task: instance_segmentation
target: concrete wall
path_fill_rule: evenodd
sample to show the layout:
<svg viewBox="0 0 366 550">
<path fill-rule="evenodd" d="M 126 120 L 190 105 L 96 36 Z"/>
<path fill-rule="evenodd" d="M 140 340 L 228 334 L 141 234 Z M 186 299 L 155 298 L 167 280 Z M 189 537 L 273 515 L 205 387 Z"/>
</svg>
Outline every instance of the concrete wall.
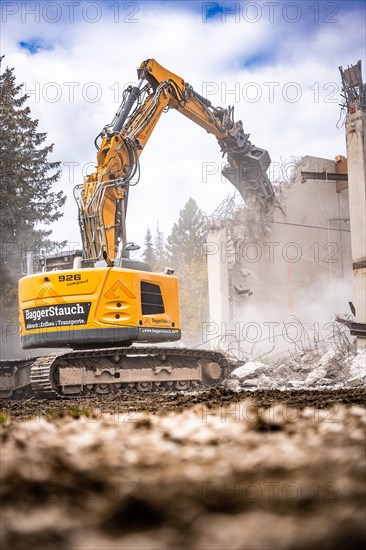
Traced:
<svg viewBox="0 0 366 550">
<path fill-rule="evenodd" d="M 366 172 L 366 135 L 365 131 L 366 119 L 366 113 L 358 109 L 355 113 L 348 113 L 346 123 L 346 135 L 348 162 L 348 175 L 350 195 L 350 206 L 352 237 L 352 249 L 354 280 L 354 303 L 356 310 L 356 322 L 366 324 Z M 358 345 L 366 347 L 366 338 L 358 338 Z"/>
<path fill-rule="evenodd" d="M 335 172 L 335 161 L 309 156 L 304 158 L 294 185 L 288 189 L 282 203 L 283 212 L 277 207 L 269 224 L 269 234 L 263 239 L 244 241 L 231 250 L 230 236 L 224 229 L 210 233 L 207 241 L 216 243 L 218 254 L 208 255 L 210 308 L 211 316 L 218 326 L 218 336 L 224 336 L 225 329 L 231 336 L 232 346 L 244 347 L 260 355 L 264 348 L 268 351 L 273 347 L 270 341 L 271 333 L 282 334 L 285 325 L 296 317 L 298 323 L 306 328 L 310 338 L 316 337 L 316 332 L 327 332 L 326 323 L 337 313 L 349 313 L 348 301 L 352 301 L 352 265 L 349 218 L 348 188 L 337 193 L 335 181 L 313 180 L 301 181 L 300 171 Z M 222 291 L 223 286 L 227 290 L 225 296 Z"/>
</svg>

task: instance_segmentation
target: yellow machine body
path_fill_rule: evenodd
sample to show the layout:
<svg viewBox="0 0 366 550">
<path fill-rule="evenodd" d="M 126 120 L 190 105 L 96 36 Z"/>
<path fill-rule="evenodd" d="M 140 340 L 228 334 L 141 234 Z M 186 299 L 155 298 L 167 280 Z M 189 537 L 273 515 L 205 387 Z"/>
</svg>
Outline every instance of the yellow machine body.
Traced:
<svg viewBox="0 0 366 550">
<path fill-rule="evenodd" d="M 181 335 L 177 276 L 113 267 L 51 271 L 23 277 L 19 282 L 19 304 L 21 345 L 24 349 L 43 347 L 101 347 L 109 345 L 124 345 L 134 342 L 167 342 L 179 340 Z"/>
</svg>

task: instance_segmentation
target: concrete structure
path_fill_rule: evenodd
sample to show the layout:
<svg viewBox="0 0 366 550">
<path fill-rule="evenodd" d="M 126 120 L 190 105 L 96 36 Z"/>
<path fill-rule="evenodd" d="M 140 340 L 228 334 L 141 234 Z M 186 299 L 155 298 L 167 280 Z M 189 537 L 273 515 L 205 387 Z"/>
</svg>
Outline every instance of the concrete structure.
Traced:
<svg viewBox="0 0 366 550">
<path fill-rule="evenodd" d="M 217 231 L 211 232 L 206 246 L 206 251 L 208 259 L 208 282 L 210 301 L 210 316 L 214 323 L 220 323 L 222 322 L 229 323 L 231 318 L 230 310 L 229 287 L 229 271 L 226 261 L 222 261 L 222 255 L 226 246 L 227 233 L 225 227 Z"/>
<path fill-rule="evenodd" d="M 333 324 L 328 322 L 337 314 L 349 313 L 348 304 L 356 317 L 346 322 L 353 335 L 357 336 L 357 345 L 366 349 L 366 86 L 362 79 L 361 61 L 344 70 L 340 66 L 344 104 L 347 111 L 346 128 L 347 160 L 338 156 L 335 161 L 314 157 L 304 157 L 291 186 L 277 189 L 277 203 L 271 217 L 257 210 L 258 205 L 243 207 L 241 213 L 228 217 L 209 234 L 208 261 L 210 288 L 210 312 L 213 325 L 216 329 L 216 345 L 224 343 L 238 355 L 242 350 L 256 354 L 263 353 L 264 342 L 268 344 L 266 353 L 291 342 L 297 349 L 311 339 L 316 341 L 321 332 L 329 340 L 326 328 L 333 330 Z M 289 337 L 289 327 L 296 333 Z M 256 220 L 253 211 L 261 214 Z"/>
<path fill-rule="evenodd" d="M 361 60 L 354 65 L 350 66 L 346 69 L 339 67 L 341 77 L 344 102 L 343 107 L 347 110 L 346 127 L 346 137 L 348 161 L 348 171 L 352 248 L 353 269 L 354 277 L 354 300 L 356 319 L 351 324 L 351 333 L 357 336 L 357 345 L 366 349 L 366 131 L 365 127 L 366 117 L 366 86 L 363 82 Z"/>
<path fill-rule="evenodd" d="M 353 113 L 348 113 L 346 123 L 346 133 L 348 164 L 349 198 L 351 226 L 352 257 L 353 261 L 354 285 L 354 304 L 356 311 L 356 324 L 353 328 L 352 332 L 358 336 L 357 340 L 358 346 L 366 347 L 366 236 L 366 138 L 365 134 L 366 122 L 366 113 L 359 108 Z"/>
<path fill-rule="evenodd" d="M 243 351 L 256 356 L 266 353 L 279 353 L 291 344 L 295 347 L 305 345 L 308 340 L 316 340 L 320 335 L 331 338 L 329 321 L 338 313 L 350 313 L 348 302 L 352 300 L 352 267 L 348 189 L 335 180 L 327 179 L 305 179 L 300 176 L 302 171 L 325 174 L 332 174 L 338 171 L 334 160 L 306 156 L 298 168 L 292 185 L 282 190 L 284 194 L 270 217 L 253 220 L 253 213 L 246 207 L 233 219 L 223 222 L 221 227 L 210 232 L 208 239 L 208 254 L 210 315 L 212 323 L 209 333 L 211 341 L 229 349 L 237 356 Z M 215 326 L 217 340 L 213 340 Z M 258 231 L 251 231 L 256 224 Z M 242 223 L 243 231 L 237 229 Z"/>
</svg>

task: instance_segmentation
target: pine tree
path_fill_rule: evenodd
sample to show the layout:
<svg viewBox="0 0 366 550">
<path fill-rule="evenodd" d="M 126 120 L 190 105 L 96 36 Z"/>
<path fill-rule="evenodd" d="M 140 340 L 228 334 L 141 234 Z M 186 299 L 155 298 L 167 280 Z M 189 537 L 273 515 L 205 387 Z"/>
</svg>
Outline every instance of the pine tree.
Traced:
<svg viewBox="0 0 366 550">
<path fill-rule="evenodd" d="M 143 257 L 144 261 L 148 263 L 152 268 L 156 262 L 156 258 L 154 250 L 153 240 L 151 232 L 149 228 L 148 228 L 146 232 L 144 244 L 145 248 L 144 247 Z"/>
<path fill-rule="evenodd" d="M 167 256 L 165 242 L 163 232 L 160 231 L 159 224 L 157 223 L 156 231 L 154 241 L 155 257 L 154 270 L 162 270 L 167 264 Z"/>
<path fill-rule="evenodd" d="M 51 244 L 48 238 L 52 231 L 40 229 L 39 224 L 48 225 L 63 216 L 60 210 L 66 199 L 63 192 L 52 192 L 52 186 L 60 179 L 60 162 L 50 162 L 47 158 L 53 149 L 53 145 L 44 145 L 47 134 L 37 132 L 38 120 L 31 119 L 29 107 L 24 105 L 29 96 L 21 94 L 22 85 L 17 85 L 13 68 L 7 68 L 0 76 L 1 107 L 0 114 L 0 173 L 1 177 L 0 198 L 2 259 L 0 264 L 1 304 L 4 309 L 16 310 L 16 283 L 21 274 L 21 259 L 27 251 L 36 251 Z"/>
<path fill-rule="evenodd" d="M 171 235 L 167 238 L 167 249 L 171 263 L 177 270 L 181 264 L 187 265 L 193 258 L 200 261 L 202 254 L 202 244 L 207 233 L 205 220 L 201 211 L 198 207 L 194 199 L 190 198 L 186 203 L 184 207 L 180 212 L 178 222 L 174 223 Z"/>
<path fill-rule="evenodd" d="M 208 285 L 207 262 L 200 260 L 192 259 L 189 263 L 180 266 L 178 273 L 180 301 L 182 336 L 184 343 L 191 346 L 199 345 L 203 340 L 203 323 L 209 321 L 208 289 Z"/>
<path fill-rule="evenodd" d="M 196 345 L 202 342 L 202 323 L 208 320 L 208 281 L 206 257 L 202 253 L 202 246 L 207 233 L 205 218 L 194 200 L 190 198 L 180 212 L 178 222 L 174 224 L 171 234 L 167 240 L 167 247 L 169 255 L 169 264 L 175 269 L 179 279 L 182 335 L 183 341 L 188 345 Z"/>
</svg>

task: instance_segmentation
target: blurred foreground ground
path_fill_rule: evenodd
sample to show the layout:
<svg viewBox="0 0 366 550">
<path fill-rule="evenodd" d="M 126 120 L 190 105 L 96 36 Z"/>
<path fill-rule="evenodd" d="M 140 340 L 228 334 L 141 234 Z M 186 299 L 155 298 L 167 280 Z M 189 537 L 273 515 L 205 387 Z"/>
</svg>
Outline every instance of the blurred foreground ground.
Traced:
<svg viewBox="0 0 366 550">
<path fill-rule="evenodd" d="M 365 412 L 366 390 L 362 388 L 339 390 L 270 390 L 234 392 L 224 388 L 198 394 L 137 394 L 101 397 L 92 401 L 15 401 L 2 404 L 1 449 L 2 526 L 1 541 L 3 549 L 81 549 L 85 550 L 132 549 L 237 549 L 348 549 L 361 547 L 365 539 Z"/>
</svg>

